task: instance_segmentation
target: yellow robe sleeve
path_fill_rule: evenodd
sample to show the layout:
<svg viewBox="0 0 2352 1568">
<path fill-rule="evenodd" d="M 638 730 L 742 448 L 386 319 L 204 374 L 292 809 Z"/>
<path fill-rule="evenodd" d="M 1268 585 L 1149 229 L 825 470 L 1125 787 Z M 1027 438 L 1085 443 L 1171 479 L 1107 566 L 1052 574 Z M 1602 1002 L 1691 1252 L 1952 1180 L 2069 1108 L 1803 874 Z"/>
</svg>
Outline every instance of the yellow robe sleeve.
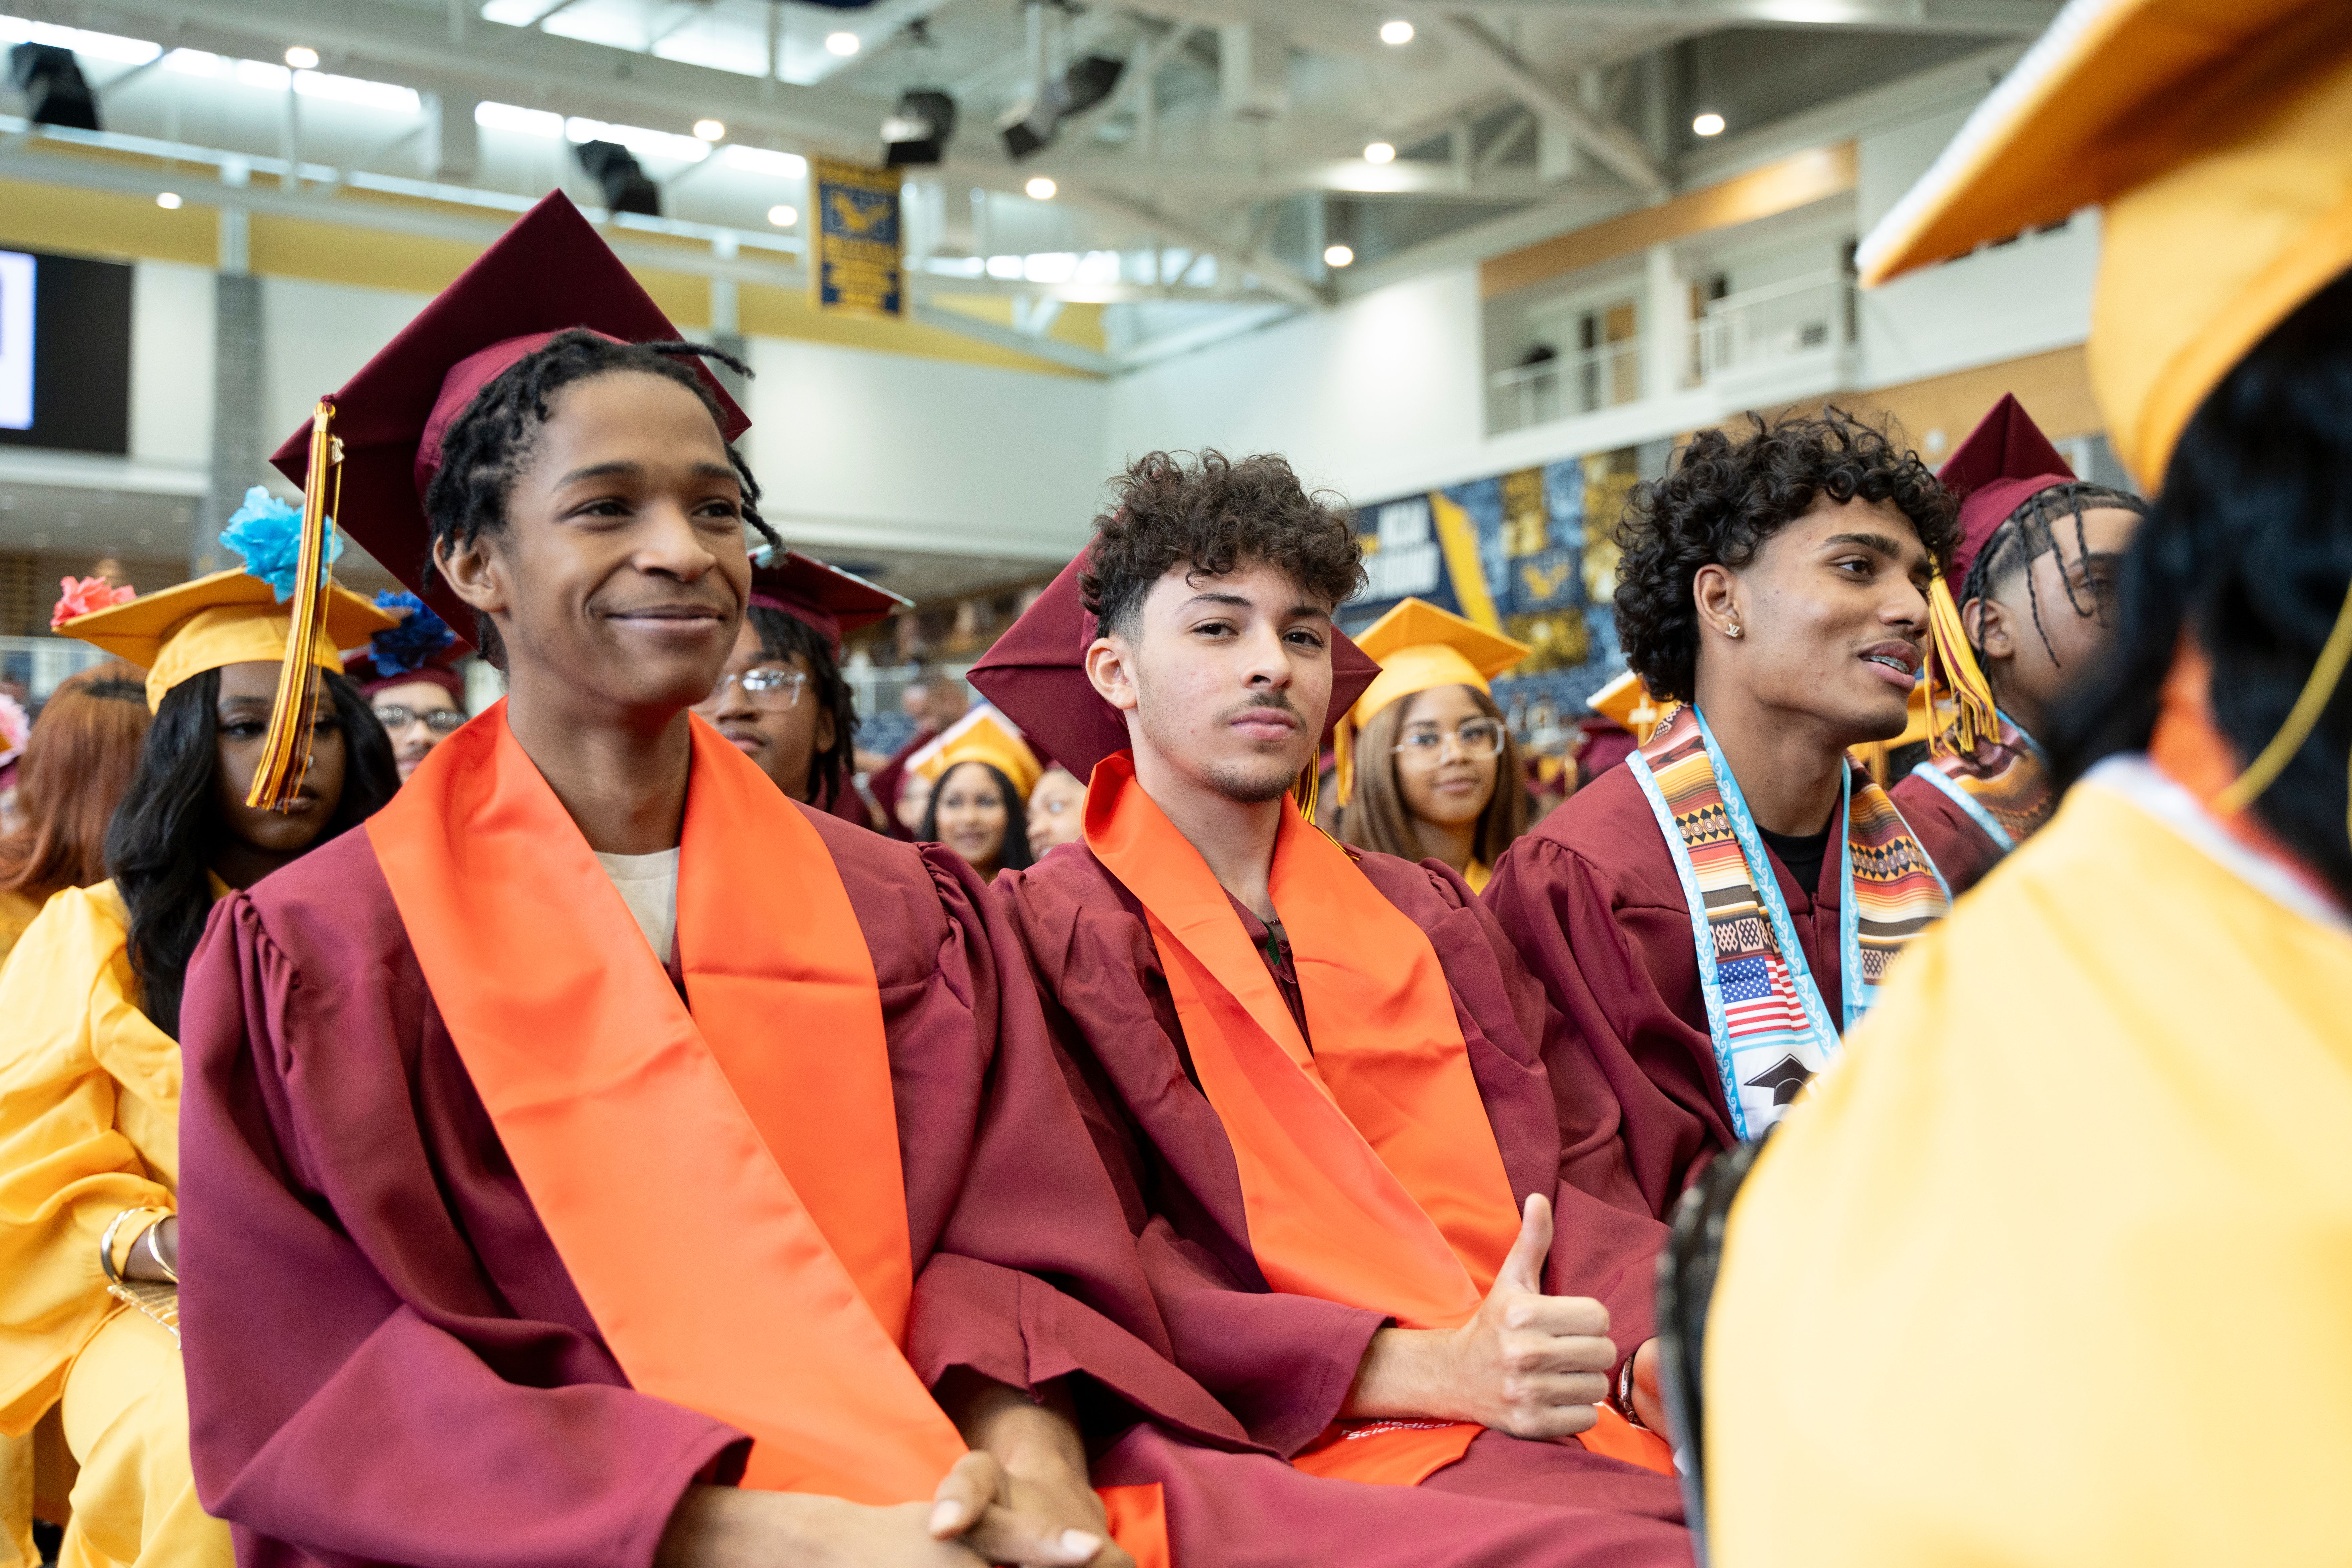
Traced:
<svg viewBox="0 0 2352 1568">
<path fill-rule="evenodd" d="M 110 883 L 57 894 L 26 931 L 0 975 L 0 1434 L 23 1432 L 56 1399 L 71 1360 L 113 1309 L 96 1252 L 109 1222 L 126 1208 L 174 1208 L 181 1064 L 177 1046 L 139 1011 L 125 944 L 124 913 Z"/>
</svg>

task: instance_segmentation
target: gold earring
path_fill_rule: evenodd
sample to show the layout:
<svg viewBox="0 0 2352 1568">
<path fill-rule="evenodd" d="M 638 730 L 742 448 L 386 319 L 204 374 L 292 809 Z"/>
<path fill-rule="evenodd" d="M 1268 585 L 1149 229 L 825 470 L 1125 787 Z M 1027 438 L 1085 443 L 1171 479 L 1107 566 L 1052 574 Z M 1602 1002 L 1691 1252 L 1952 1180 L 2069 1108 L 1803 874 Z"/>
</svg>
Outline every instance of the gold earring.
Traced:
<svg viewBox="0 0 2352 1568">
<path fill-rule="evenodd" d="M 1738 622 L 1734 621 L 1729 626 L 1727 629 L 1727 635 L 1731 637 L 1736 639 L 1741 637 L 1743 634 L 1743 629 Z"/>
</svg>

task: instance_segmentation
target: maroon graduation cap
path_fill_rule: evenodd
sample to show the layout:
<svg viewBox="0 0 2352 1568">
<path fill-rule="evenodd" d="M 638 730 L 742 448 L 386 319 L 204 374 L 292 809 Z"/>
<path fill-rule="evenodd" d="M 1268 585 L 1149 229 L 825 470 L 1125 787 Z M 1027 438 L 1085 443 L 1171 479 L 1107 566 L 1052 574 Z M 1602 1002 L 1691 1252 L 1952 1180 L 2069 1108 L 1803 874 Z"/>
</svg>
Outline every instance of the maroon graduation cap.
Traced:
<svg viewBox="0 0 2352 1568">
<path fill-rule="evenodd" d="M 1096 691 L 1082 668 L 1085 652 L 1098 635 L 1097 618 L 1085 608 L 1079 581 L 1090 560 L 1090 549 L 1063 570 L 1024 614 L 998 640 L 969 673 L 970 682 L 1020 728 L 1032 746 L 1084 781 L 1102 758 L 1129 748 L 1126 718 Z M 1321 742 L 1328 745 L 1332 729 L 1379 674 L 1380 665 L 1334 627 L 1332 647 L 1333 689 Z"/>
<path fill-rule="evenodd" d="M 786 550 L 780 558 L 755 565 L 750 603 L 796 617 L 820 633 L 838 657 L 843 637 L 910 605 L 912 601 L 800 552 Z"/>
<path fill-rule="evenodd" d="M 679 333 L 577 208 L 561 191 L 550 194 L 516 222 L 333 396 L 333 433 L 344 448 L 339 497 L 330 494 L 336 524 L 462 634 L 474 624 L 470 609 L 450 593 L 427 558 L 428 528 L 422 500 L 440 464 L 443 435 L 488 382 L 563 331 L 580 327 L 625 342 L 677 341 Z M 272 455 L 273 465 L 297 485 L 306 485 L 310 432 L 308 421 Z M 695 366 L 721 409 L 723 435 L 731 443 L 751 423 L 710 372 Z"/>
<path fill-rule="evenodd" d="M 2077 477 L 2012 395 L 2006 394 L 1942 466 L 1937 477 L 1959 500 L 1960 539 L 1948 575 L 1956 598 L 1971 565 L 2003 521 L 2032 495 L 2054 486 L 2074 482 Z"/>
</svg>

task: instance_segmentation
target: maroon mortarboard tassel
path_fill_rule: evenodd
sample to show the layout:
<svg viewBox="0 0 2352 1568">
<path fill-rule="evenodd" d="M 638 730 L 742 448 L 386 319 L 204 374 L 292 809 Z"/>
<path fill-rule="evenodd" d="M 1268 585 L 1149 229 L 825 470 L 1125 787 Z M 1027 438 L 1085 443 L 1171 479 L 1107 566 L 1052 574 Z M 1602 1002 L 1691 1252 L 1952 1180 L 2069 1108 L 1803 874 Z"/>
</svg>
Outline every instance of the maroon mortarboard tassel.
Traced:
<svg viewBox="0 0 2352 1568">
<path fill-rule="evenodd" d="M 1999 527 L 2023 502 L 2041 490 L 2075 480 L 2072 468 L 2027 415 L 2013 395 L 2005 395 L 1938 470 L 1938 478 L 1959 500 L 1960 540 L 1948 576 L 1956 598 L 1969 569 Z"/>
<path fill-rule="evenodd" d="M 970 682 L 1020 728 L 1032 747 L 1084 780 L 1101 758 L 1127 749 L 1130 743 L 1125 717 L 1095 690 L 1083 668 L 1084 653 L 1098 635 L 1096 618 L 1085 609 L 1079 581 L 1087 568 L 1090 552 L 1070 563 L 970 671 Z M 1333 689 L 1322 738 L 1328 743 L 1332 727 L 1378 676 L 1380 665 L 1334 627 L 1332 647 Z"/>
<path fill-rule="evenodd" d="M 491 379 L 564 331 L 581 327 L 622 342 L 677 341 L 677 330 L 566 195 L 555 191 L 519 219 L 335 395 L 332 430 L 344 453 L 334 521 L 341 529 L 463 635 L 474 617 L 430 566 L 423 496 L 440 463 L 442 438 L 450 425 Z M 273 454 L 272 464 L 299 486 L 306 483 L 310 437 L 307 425 Z M 749 428 L 749 420 L 709 371 L 697 361 L 697 370 L 722 412 L 722 432 L 730 442 Z"/>
</svg>

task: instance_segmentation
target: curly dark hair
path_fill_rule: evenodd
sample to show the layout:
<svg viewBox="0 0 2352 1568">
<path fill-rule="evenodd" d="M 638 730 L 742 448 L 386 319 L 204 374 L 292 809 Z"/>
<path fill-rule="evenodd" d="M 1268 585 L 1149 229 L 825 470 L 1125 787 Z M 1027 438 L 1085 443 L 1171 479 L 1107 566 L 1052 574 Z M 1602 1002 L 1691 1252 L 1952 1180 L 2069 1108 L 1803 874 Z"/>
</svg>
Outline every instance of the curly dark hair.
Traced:
<svg viewBox="0 0 2352 1568">
<path fill-rule="evenodd" d="M 463 548 L 485 532 L 501 532 L 513 484 L 549 416 L 548 398 L 566 386 L 608 374 L 637 373 L 671 381 L 692 391 L 723 430 L 724 422 L 717 399 L 687 359 L 714 359 L 742 376 L 753 374 L 740 360 L 709 345 L 682 341 L 625 344 L 584 329 L 562 332 L 489 380 L 448 427 L 442 441 L 442 460 L 425 498 L 429 531 L 427 569 L 436 562 L 445 544 Z M 730 442 L 727 452 L 742 488 L 744 518 L 774 549 L 783 542 L 757 510 L 761 489 L 743 459 Z M 488 617 L 477 614 L 475 643 L 488 660 L 503 669 L 503 649 Z"/>
<path fill-rule="evenodd" d="M 1080 584 L 1084 603 L 1104 629 L 1132 635 L 1136 615 L 1152 585 L 1180 561 L 1210 576 L 1223 575 L 1246 563 L 1265 563 L 1281 570 L 1310 595 L 1337 608 L 1362 586 L 1364 574 L 1350 508 L 1328 492 L 1307 492 L 1285 458 L 1268 453 L 1232 460 L 1212 448 L 1196 455 L 1154 451 L 1138 459 L 1110 483 L 1115 508 L 1096 519 L 1091 560 Z"/>
<path fill-rule="evenodd" d="M 1738 439 L 1719 429 L 1698 432 L 1666 478 L 1634 486 L 1615 537 L 1622 557 L 1615 601 L 1618 630 L 1629 664 L 1657 699 L 1686 701 L 1694 700 L 1698 635 L 1693 580 L 1699 568 L 1715 563 L 1737 569 L 1748 563 L 1767 539 L 1808 511 L 1819 498 L 1891 501 L 1907 517 L 1937 568 L 1947 567 L 1958 539 L 1956 503 L 1916 452 L 1899 446 L 1890 425 L 1870 423 L 1832 405 L 1817 416 L 1789 415 L 1769 421 L 1750 413 L 1750 429 Z"/>
</svg>

